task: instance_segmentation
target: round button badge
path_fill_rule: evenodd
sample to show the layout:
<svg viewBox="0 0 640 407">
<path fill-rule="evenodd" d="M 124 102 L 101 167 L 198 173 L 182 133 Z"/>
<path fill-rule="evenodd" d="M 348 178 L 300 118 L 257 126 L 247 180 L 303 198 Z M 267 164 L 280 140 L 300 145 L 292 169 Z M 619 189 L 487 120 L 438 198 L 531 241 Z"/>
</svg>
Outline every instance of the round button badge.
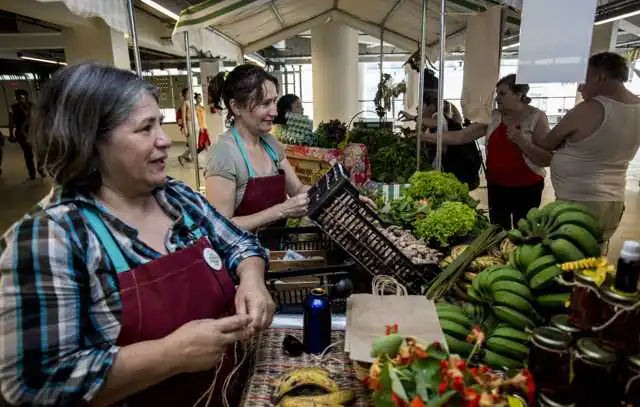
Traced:
<svg viewBox="0 0 640 407">
<path fill-rule="evenodd" d="M 205 261 L 209 267 L 215 270 L 221 270 L 222 268 L 222 261 L 220 257 L 215 250 L 214 250 L 210 248 L 205 248 L 203 252 L 203 256 Z"/>
</svg>

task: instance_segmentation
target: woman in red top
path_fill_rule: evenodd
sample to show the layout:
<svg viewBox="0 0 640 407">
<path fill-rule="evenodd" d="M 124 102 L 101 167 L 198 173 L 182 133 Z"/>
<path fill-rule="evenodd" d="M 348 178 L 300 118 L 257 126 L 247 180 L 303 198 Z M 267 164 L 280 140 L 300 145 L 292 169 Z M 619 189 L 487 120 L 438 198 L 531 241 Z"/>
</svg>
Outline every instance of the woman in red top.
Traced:
<svg viewBox="0 0 640 407">
<path fill-rule="evenodd" d="M 548 119 L 543 111 L 529 105 L 531 100 L 527 95 L 529 85 L 516 83 L 516 76 L 512 74 L 500 79 L 496 86 L 496 100 L 498 109 L 493 112 L 491 124 L 474 123 L 460 131 L 443 133 L 443 141 L 444 145 L 460 145 L 486 136 L 487 173 L 489 212 L 492 223 L 500 225 L 507 229 L 512 228 L 531 208 L 539 206 L 544 185 L 545 172 L 544 168 L 550 164 L 551 153 L 533 144 L 532 138 L 536 135 L 549 133 Z M 436 134 L 429 134 L 422 136 L 431 142 L 436 142 Z"/>
</svg>

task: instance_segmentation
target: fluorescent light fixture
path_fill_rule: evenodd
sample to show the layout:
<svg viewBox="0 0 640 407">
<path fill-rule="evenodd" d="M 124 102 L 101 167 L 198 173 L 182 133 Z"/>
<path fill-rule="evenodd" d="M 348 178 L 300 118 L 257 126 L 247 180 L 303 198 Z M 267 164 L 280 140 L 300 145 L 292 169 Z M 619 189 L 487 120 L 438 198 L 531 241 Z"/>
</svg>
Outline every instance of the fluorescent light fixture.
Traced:
<svg viewBox="0 0 640 407">
<path fill-rule="evenodd" d="M 152 0 L 140 0 L 142 3 L 150 7 L 164 15 L 176 21 L 180 18 L 178 15 L 172 12 L 163 6 L 159 4 Z"/>
<path fill-rule="evenodd" d="M 66 66 L 68 64 L 65 62 L 61 62 L 53 60 L 40 58 L 25 56 L 19 56 L 20 59 L 33 61 L 46 63 L 58 65 L 62 65 Z"/>
<path fill-rule="evenodd" d="M 616 16 L 603 20 L 595 22 L 594 25 L 601 25 L 619 20 L 625 19 L 633 16 L 640 15 L 640 9 L 633 11 Z"/>
<path fill-rule="evenodd" d="M 502 50 L 505 50 L 519 47 L 520 43 L 518 42 L 516 42 L 516 43 L 505 46 L 502 47 Z"/>
<path fill-rule="evenodd" d="M 262 60 L 250 55 L 246 54 L 245 53 L 244 58 L 250 61 L 263 68 L 266 66 L 265 62 Z"/>
</svg>

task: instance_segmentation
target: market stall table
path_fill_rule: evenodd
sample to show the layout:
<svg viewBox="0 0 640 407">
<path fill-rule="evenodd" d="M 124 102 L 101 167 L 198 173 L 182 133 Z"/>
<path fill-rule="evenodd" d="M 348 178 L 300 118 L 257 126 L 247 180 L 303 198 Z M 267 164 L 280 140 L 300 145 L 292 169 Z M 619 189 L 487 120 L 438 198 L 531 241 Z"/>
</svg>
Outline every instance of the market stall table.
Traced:
<svg viewBox="0 0 640 407">
<path fill-rule="evenodd" d="M 253 370 L 245 394 L 243 407 L 272 406 L 271 400 L 275 392 L 274 380 L 295 369 L 314 366 L 321 367 L 329 371 L 332 378 L 340 385 L 341 389 L 353 391 L 356 395 L 354 406 L 369 407 L 371 403 L 369 395 L 361 381 L 357 378 L 353 363 L 344 351 L 344 331 L 333 330 L 331 342 L 336 344 L 330 349 L 321 361 L 319 356 L 304 354 L 299 357 L 289 357 L 283 351 L 283 341 L 286 335 L 292 335 L 302 339 L 303 329 L 279 328 L 271 328 L 262 334 L 258 341 Z"/>
</svg>

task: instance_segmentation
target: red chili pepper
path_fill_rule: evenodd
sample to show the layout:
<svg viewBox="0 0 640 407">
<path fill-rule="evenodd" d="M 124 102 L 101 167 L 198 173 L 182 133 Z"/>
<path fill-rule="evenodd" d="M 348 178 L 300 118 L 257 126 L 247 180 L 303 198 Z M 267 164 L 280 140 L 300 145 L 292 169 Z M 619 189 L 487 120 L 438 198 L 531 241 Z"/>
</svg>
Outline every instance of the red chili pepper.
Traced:
<svg viewBox="0 0 640 407">
<path fill-rule="evenodd" d="M 458 360 L 456 363 L 456 368 L 460 369 L 461 370 L 465 370 L 466 368 L 466 362 L 463 360 Z"/>
<path fill-rule="evenodd" d="M 417 357 L 417 358 L 422 360 L 427 358 L 428 357 L 428 353 L 422 349 L 418 347 L 417 346 L 414 350 L 415 354 Z"/>
<path fill-rule="evenodd" d="M 448 389 L 448 385 L 446 381 L 446 380 L 441 382 L 438 388 L 438 392 L 440 395 L 444 394 L 447 390 Z"/>
<path fill-rule="evenodd" d="M 436 341 L 432 343 L 432 346 L 437 350 L 441 350 L 442 348 L 442 346 L 440 342 L 438 341 Z"/>
<path fill-rule="evenodd" d="M 410 407 L 426 407 L 425 403 L 422 400 L 419 396 L 416 396 L 412 401 Z"/>
<path fill-rule="evenodd" d="M 487 373 L 491 369 L 485 365 L 481 365 L 480 368 L 480 372 L 483 374 Z"/>
<path fill-rule="evenodd" d="M 449 362 L 446 360 L 441 360 L 440 363 L 440 368 L 443 370 L 448 369 L 449 365 Z"/>
<path fill-rule="evenodd" d="M 406 404 L 397 394 L 393 393 L 392 393 L 391 397 L 393 402 L 395 406 L 400 407 L 404 407 Z"/>
<path fill-rule="evenodd" d="M 456 377 L 454 380 L 453 388 L 458 391 L 463 391 L 464 389 L 464 385 L 462 377 Z"/>
<path fill-rule="evenodd" d="M 478 368 L 474 367 L 473 366 L 470 370 L 473 377 L 474 375 L 474 377 L 478 376 Z"/>
</svg>

